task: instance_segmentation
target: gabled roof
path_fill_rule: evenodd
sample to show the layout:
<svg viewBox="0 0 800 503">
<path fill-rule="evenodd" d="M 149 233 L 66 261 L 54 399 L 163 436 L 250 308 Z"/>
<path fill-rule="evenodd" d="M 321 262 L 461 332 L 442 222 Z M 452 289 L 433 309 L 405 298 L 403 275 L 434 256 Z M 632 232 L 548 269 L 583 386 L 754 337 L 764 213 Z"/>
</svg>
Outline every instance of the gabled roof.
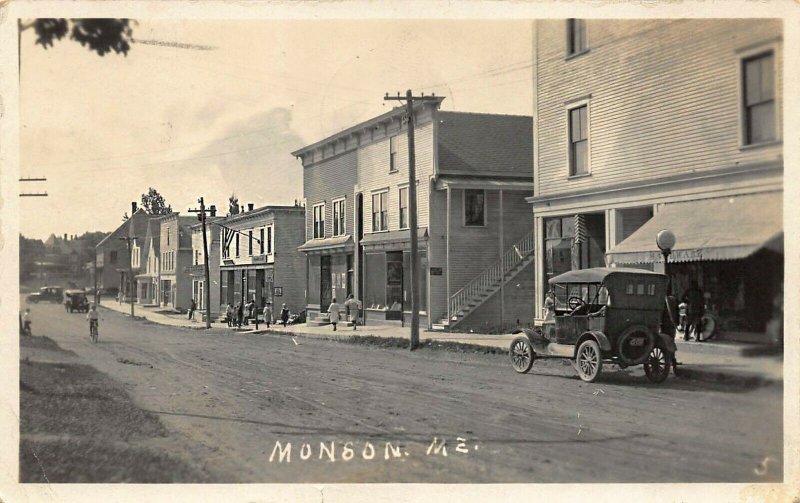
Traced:
<svg viewBox="0 0 800 503">
<path fill-rule="evenodd" d="M 439 111 L 438 116 L 438 166 L 440 174 L 457 174 L 477 176 L 510 176 L 528 179 L 532 178 L 533 162 L 533 120 L 531 116 L 522 116 Z"/>
<path fill-rule="evenodd" d="M 130 219 L 123 222 L 119 227 L 110 233 L 97 244 L 96 247 L 98 249 L 106 246 L 112 243 L 116 243 L 116 239 L 119 237 L 127 236 L 130 223 Z"/>
<path fill-rule="evenodd" d="M 150 217 L 143 208 L 139 208 L 130 218 L 131 225 L 129 225 L 128 236 L 131 237 L 143 238 L 145 237 Z"/>
</svg>

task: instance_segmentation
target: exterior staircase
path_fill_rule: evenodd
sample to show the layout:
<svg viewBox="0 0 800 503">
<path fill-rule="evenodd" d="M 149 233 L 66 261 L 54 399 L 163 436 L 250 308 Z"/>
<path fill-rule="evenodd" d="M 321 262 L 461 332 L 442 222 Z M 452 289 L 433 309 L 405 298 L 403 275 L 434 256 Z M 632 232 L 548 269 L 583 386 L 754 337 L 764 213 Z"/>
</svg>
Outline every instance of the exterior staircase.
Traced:
<svg viewBox="0 0 800 503">
<path fill-rule="evenodd" d="M 449 300 L 449 318 L 444 318 L 437 323 L 431 324 L 434 330 L 452 329 L 494 294 L 500 290 L 502 285 L 513 279 L 516 275 L 534 260 L 534 244 L 533 231 L 531 231 L 506 251 L 503 256 L 472 279 L 462 288 L 451 296 Z"/>
</svg>

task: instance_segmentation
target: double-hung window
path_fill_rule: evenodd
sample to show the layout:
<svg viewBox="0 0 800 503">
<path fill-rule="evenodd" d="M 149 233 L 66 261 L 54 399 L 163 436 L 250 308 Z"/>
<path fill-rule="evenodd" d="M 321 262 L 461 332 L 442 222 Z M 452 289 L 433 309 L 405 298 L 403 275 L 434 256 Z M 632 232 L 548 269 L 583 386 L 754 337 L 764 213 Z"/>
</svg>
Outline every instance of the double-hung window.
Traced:
<svg viewBox="0 0 800 503">
<path fill-rule="evenodd" d="M 267 247 L 267 254 L 270 255 L 273 253 L 273 228 L 274 227 L 271 226 L 267 227 L 266 245 Z"/>
<path fill-rule="evenodd" d="M 345 225 L 346 199 L 341 199 L 339 200 L 333 201 L 333 236 L 343 236 L 346 232 Z"/>
<path fill-rule="evenodd" d="M 409 217 L 408 194 L 408 187 L 403 187 L 399 189 L 399 225 L 400 229 L 405 229 L 409 228 L 409 222 L 408 215 Z"/>
<path fill-rule="evenodd" d="M 390 167 L 389 171 L 393 172 L 398 170 L 397 160 L 398 136 L 397 135 L 390 137 L 389 143 L 390 149 Z"/>
<path fill-rule="evenodd" d="M 579 54 L 587 50 L 586 31 L 586 27 L 585 20 L 581 19 L 567 19 L 567 57 Z"/>
<path fill-rule="evenodd" d="M 253 254 L 253 231 L 252 229 L 248 231 L 248 256 L 252 256 Z"/>
<path fill-rule="evenodd" d="M 485 191 L 482 189 L 465 189 L 463 194 L 464 198 L 464 226 L 476 227 L 485 226 L 486 209 L 485 206 Z"/>
<path fill-rule="evenodd" d="M 259 245 L 260 255 L 264 255 L 265 249 L 265 230 L 263 227 L 259 229 L 259 237 L 260 241 Z"/>
<path fill-rule="evenodd" d="M 372 194 L 372 231 L 383 231 L 388 230 L 388 191 Z"/>
<path fill-rule="evenodd" d="M 761 143 L 776 140 L 775 97 L 774 68 L 774 54 L 771 50 L 742 60 L 743 110 L 743 144 L 748 145 Z"/>
<path fill-rule="evenodd" d="M 240 255 L 240 234 L 237 232 L 235 235 L 235 256 L 238 258 Z"/>
<path fill-rule="evenodd" d="M 568 110 L 568 117 L 569 153 L 568 157 L 569 167 L 569 176 L 575 176 L 589 174 L 589 146 L 588 123 L 588 105 L 584 104 Z"/>
<path fill-rule="evenodd" d="M 313 210 L 313 238 L 317 239 L 325 237 L 325 203 L 314 205 Z"/>
</svg>

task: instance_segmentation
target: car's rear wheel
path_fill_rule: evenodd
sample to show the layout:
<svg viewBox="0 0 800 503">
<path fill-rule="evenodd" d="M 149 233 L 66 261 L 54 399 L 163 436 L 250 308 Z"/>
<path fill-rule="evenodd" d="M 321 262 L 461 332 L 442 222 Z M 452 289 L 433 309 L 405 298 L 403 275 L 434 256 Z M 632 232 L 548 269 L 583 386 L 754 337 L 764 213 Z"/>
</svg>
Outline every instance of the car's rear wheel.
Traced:
<svg viewBox="0 0 800 503">
<path fill-rule="evenodd" d="M 586 382 L 594 382 L 599 375 L 602 369 L 602 358 L 600 348 L 598 344 L 595 340 L 590 339 L 584 341 L 579 347 L 577 353 L 575 366 L 580 378 Z"/>
<path fill-rule="evenodd" d="M 656 344 L 651 351 L 648 359 L 644 364 L 644 369 L 647 379 L 654 383 L 661 383 L 665 381 L 669 374 L 670 367 L 672 363 L 672 355 L 660 344 Z"/>
<path fill-rule="evenodd" d="M 512 366 L 517 373 L 525 373 L 529 372 L 533 365 L 535 356 L 532 346 L 526 337 L 517 337 L 512 341 L 509 352 L 509 355 L 511 359 Z"/>
</svg>

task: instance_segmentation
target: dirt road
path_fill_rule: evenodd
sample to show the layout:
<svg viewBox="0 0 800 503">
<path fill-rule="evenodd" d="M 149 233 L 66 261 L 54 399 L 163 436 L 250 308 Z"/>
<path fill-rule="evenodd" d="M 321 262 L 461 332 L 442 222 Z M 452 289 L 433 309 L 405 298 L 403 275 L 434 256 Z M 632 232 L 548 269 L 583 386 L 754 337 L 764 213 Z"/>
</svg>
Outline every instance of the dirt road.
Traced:
<svg viewBox="0 0 800 503">
<path fill-rule="evenodd" d="M 67 313 L 57 305 L 36 305 L 32 307 L 35 333 L 44 334 L 122 384 L 141 408 L 158 415 L 176 441 L 170 443 L 171 455 L 182 459 L 221 482 L 673 482 L 777 481 L 782 479 L 782 391 L 778 386 L 748 390 L 671 378 L 662 385 L 652 385 L 634 372 L 609 372 L 593 385 L 580 382 L 571 367 L 558 361 L 537 362 L 531 375 L 515 375 L 504 356 L 421 350 L 414 352 L 276 335 L 253 335 L 163 327 L 103 310 L 99 344 L 90 344 L 84 315 Z"/>
</svg>

